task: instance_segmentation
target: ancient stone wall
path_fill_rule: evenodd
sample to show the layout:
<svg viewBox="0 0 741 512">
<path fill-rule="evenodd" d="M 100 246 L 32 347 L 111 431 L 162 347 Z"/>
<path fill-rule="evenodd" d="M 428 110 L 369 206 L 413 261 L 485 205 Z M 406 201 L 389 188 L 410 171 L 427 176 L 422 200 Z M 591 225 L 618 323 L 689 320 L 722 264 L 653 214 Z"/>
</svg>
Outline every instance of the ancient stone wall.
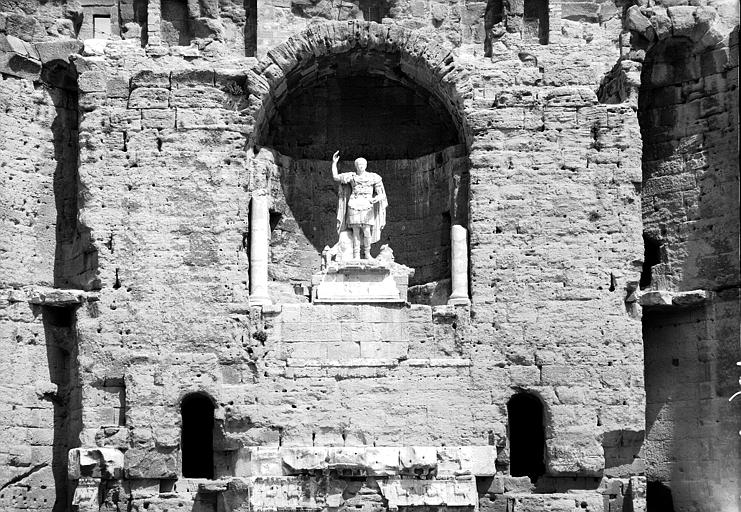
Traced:
<svg viewBox="0 0 741 512">
<path fill-rule="evenodd" d="M 722 292 L 707 305 L 674 311 L 645 311 L 644 316 L 644 341 L 646 362 L 647 420 L 647 434 L 644 451 L 647 462 L 646 476 L 656 493 L 649 492 L 649 504 L 661 509 L 681 511 L 698 510 L 734 510 L 738 505 L 738 482 L 741 466 L 738 456 L 738 407 L 728 403 L 728 398 L 735 390 L 737 382 L 733 359 L 738 356 L 738 291 Z"/>
<path fill-rule="evenodd" d="M 732 157 L 738 122 L 733 114 L 737 44 L 724 24 L 717 41 L 701 9 L 668 12 L 677 36 L 706 41 L 685 71 L 668 42 L 651 47 L 640 77 L 645 41 L 656 39 L 661 13 L 590 3 L 548 3 L 547 35 L 527 2 L 513 2 L 486 34 L 486 13 L 497 6 L 401 2 L 376 5 L 307 3 L 232 5 L 198 2 L 176 7 L 150 2 L 145 22 L 134 5 L 119 11 L 135 18 L 122 41 L 33 45 L 54 32 L 2 28 L 2 96 L 9 143 L 2 148 L 3 211 L 0 330 L 11 368 L 2 378 L 5 431 L 0 503 L 7 510 L 66 510 L 71 502 L 94 509 L 173 510 L 360 508 L 367 511 L 447 505 L 458 510 L 644 510 L 644 476 L 671 487 L 678 510 L 709 509 L 733 503 L 724 490 L 733 485 L 738 438 L 721 443 L 738 425 L 725 400 L 733 390 L 738 266 L 730 239 L 739 217 L 734 214 Z M 302 131 L 292 126 L 319 116 L 332 101 L 357 108 L 357 97 L 338 93 L 314 105 L 301 96 L 337 74 L 387 77 L 392 92 L 374 95 L 370 129 L 344 150 L 351 154 L 382 143 L 395 159 L 370 161 L 384 177 L 391 203 L 386 237 L 401 262 L 416 268 L 418 284 L 443 282 L 448 276 L 449 223 L 460 223 L 469 228 L 471 307 L 442 306 L 432 290 L 413 306 L 301 304 L 321 247 L 334 241 L 335 185 L 314 178 L 329 173 L 329 163 L 276 154 Z M 181 402 L 190 393 L 206 394 L 213 403 L 213 474 L 226 480 L 210 483 L 182 474 Z M 543 475 L 536 484 L 514 470 L 508 405 L 515 394 L 532 395 L 542 409 Z M 267 191 L 272 195 L 271 293 L 275 306 L 249 304 L 249 198 Z M 656 309 L 664 285 L 675 290 L 704 289 L 691 311 Z M 645 234 L 665 249 L 653 263 L 651 289 L 639 292 Z M 27 10 L 30 20 L 67 16 L 53 4 Z M 340 22 L 307 25 L 310 20 L 387 17 L 386 25 Z M 53 79 L 51 61 L 70 62 L 75 72 Z M 378 135 L 386 121 L 419 127 Z M 678 395 L 669 393 L 671 375 L 686 377 Z M 86 10 L 74 36 L 100 15 Z M 646 389 L 650 432 L 644 444 Z M 333 139 L 353 134 L 345 121 Z M 699 34 L 686 35 L 683 19 Z M 698 485 L 708 472 L 714 484 Z M 640 304 L 646 308 L 641 337 Z M 411 109 L 399 115 L 399 99 Z"/>
<path fill-rule="evenodd" d="M 64 250 L 68 255 L 75 238 L 76 108 L 67 92 L 48 83 L 36 83 L 5 76 L 0 83 L 2 102 L 0 116 L 3 144 L 0 149 L 3 168 L 0 189 L 2 226 L 0 237 L 3 257 L 0 273 L 0 346 L 5 354 L 0 395 L 3 441 L 0 450 L 0 509 L 12 510 L 65 510 L 67 497 L 66 450 L 77 445 L 75 438 L 80 411 L 80 397 L 74 373 L 77 351 L 74 334 L 74 311 L 65 305 L 48 306 L 42 293 L 27 293 L 30 289 L 44 290 L 69 284 L 59 260 Z"/>
<path fill-rule="evenodd" d="M 715 289 L 738 285 L 739 267 L 739 220 L 736 214 L 738 202 L 738 170 L 732 153 L 738 138 L 738 85 L 737 34 L 729 46 L 707 49 L 697 48 L 691 38 L 672 38 L 663 40 L 649 51 L 643 70 L 639 109 L 643 135 L 643 215 L 645 236 L 659 254 L 651 269 L 652 286 L 657 289 L 670 290 Z"/>
</svg>

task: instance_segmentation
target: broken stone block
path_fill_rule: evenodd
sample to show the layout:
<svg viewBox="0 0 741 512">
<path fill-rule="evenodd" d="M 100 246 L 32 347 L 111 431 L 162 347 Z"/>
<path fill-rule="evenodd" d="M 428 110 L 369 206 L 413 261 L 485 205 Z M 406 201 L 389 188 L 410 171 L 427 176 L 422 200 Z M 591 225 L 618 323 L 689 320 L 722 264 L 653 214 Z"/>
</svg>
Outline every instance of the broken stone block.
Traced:
<svg viewBox="0 0 741 512">
<path fill-rule="evenodd" d="M 169 105 L 169 98 L 170 92 L 168 89 L 160 88 L 137 88 L 132 91 L 129 97 L 128 109 L 140 109 L 167 108 Z"/>
<path fill-rule="evenodd" d="M 114 448 L 74 448 L 69 451 L 68 456 L 68 477 L 73 480 L 78 480 L 85 477 L 105 479 L 118 479 L 123 477 L 124 461 L 124 455 L 122 451 Z"/>
<path fill-rule="evenodd" d="M 125 449 L 129 448 L 129 430 L 124 426 L 105 426 L 99 428 L 95 435 L 95 442 L 97 446 L 110 448 Z"/>
<path fill-rule="evenodd" d="M 38 57 L 38 54 L 32 45 L 14 36 L 0 34 L 0 73 L 2 73 L 21 78 L 33 80 L 38 80 L 41 72 L 41 63 Z"/>
<path fill-rule="evenodd" d="M 634 5 L 627 10 L 625 21 L 625 25 L 629 30 L 636 31 L 651 41 L 655 35 L 651 23 L 647 17 L 643 15 L 640 9 L 637 5 Z"/>
<path fill-rule="evenodd" d="M 177 451 L 160 451 L 149 449 L 134 448 L 128 450 L 125 455 L 125 467 L 127 478 L 141 478 L 148 479 L 155 478 L 166 479 L 177 478 L 179 466 Z"/>
<path fill-rule="evenodd" d="M 88 39 L 84 41 L 84 48 L 83 46 L 82 54 L 86 56 L 98 56 L 103 55 L 106 47 L 108 43 L 108 39 Z"/>
<path fill-rule="evenodd" d="M 460 468 L 459 473 L 467 473 L 478 476 L 493 476 L 496 472 L 496 463 L 497 453 L 496 446 L 485 446 L 445 447 L 438 449 L 445 453 L 444 457 L 450 460 L 457 460 Z"/>
<path fill-rule="evenodd" d="M 321 471 L 327 468 L 327 450 L 324 448 L 315 448 L 285 447 L 280 450 L 281 460 L 283 464 L 285 472 L 290 475 L 296 475 L 309 472 Z"/>
<path fill-rule="evenodd" d="M 364 456 L 365 448 L 361 447 L 346 447 L 336 448 L 328 447 L 327 468 L 330 470 L 358 472 L 358 473 L 367 471 L 364 462 Z"/>
<path fill-rule="evenodd" d="M 160 493 L 160 479 L 130 479 L 129 481 L 131 497 L 134 499 L 139 499 L 153 497 Z"/>
<path fill-rule="evenodd" d="M 261 447 L 253 446 L 243 448 L 238 452 L 238 456 L 235 463 L 235 476 L 240 477 L 275 476 L 283 476 L 283 470 L 279 447 Z"/>
<path fill-rule="evenodd" d="M 81 512 L 97 512 L 99 508 L 99 502 L 100 480 L 94 478 L 84 477 L 78 481 L 77 486 L 75 489 L 72 501 L 72 505 L 77 507 L 77 510 Z"/>
<path fill-rule="evenodd" d="M 639 303 L 644 307 L 671 306 L 672 302 L 672 295 L 670 292 L 662 291 L 651 291 L 645 293 L 641 295 L 639 299 Z"/>
<path fill-rule="evenodd" d="M 532 482 L 529 477 L 525 476 L 517 477 L 510 476 L 502 477 L 502 481 L 505 492 L 532 492 L 535 486 Z"/>
<path fill-rule="evenodd" d="M 35 17 L 18 13 L 5 13 L 5 21 L 4 32 L 10 36 L 15 37 L 27 42 L 38 41 L 45 37 L 46 33 L 43 27 Z"/>
<path fill-rule="evenodd" d="M 404 447 L 399 450 L 400 469 L 404 472 L 419 475 L 427 474 L 436 469 L 437 465 L 437 449 L 434 447 Z"/>
<path fill-rule="evenodd" d="M 689 307 L 701 305 L 707 300 L 710 293 L 704 290 L 691 290 L 693 291 L 680 292 L 673 295 L 672 300 L 672 305 L 680 307 Z"/>
<path fill-rule="evenodd" d="M 83 47 L 83 43 L 76 39 L 66 39 L 53 41 L 41 42 L 34 44 L 38 52 L 41 63 L 44 64 L 57 60 L 68 62 L 71 55 L 79 54 Z"/>
<path fill-rule="evenodd" d="M 389 509 L 393 510 L 399 507 L 430 506 L 469 507 L 476 507 L 478 500 L 478 496 L 474 477 L 466 479 L 427 480 L 394 478 L 390 478 L 386 480 L 379 480 L 378 484 L 384 497 L 388 502 Z"/>
<path fill-rule="evenodd" d="M 364 464 L 370 475 L 379 476 L 394 475 L 398 474 L 399 464 L 399 448 L 389 447 L 368 447 L 365 452 L 364 457 Z"/>
<path fill-rule="evenodd" d="M 324 502 L 326 494 L 326 482 L 313 482 L 310 477 L 292 477 L 278 477 L 256 478 L 252 480 L 251 492 L 249 493 L 250 511 L 255 512 L 282 510 L 316 510 L 324 508 L 319 505 Z"/>
</svg>

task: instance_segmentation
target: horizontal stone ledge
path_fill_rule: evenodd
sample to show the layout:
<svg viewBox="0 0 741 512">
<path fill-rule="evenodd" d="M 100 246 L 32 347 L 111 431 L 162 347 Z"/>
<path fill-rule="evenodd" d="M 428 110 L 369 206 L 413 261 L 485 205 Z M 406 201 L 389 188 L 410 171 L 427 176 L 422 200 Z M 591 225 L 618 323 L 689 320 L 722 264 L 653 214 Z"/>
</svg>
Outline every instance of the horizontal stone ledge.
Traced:
<svg viewBox="0 0 741 512">
<path fill-rule="evenodd" d="M 459 367 L 461 368 L 473 366 L 471 359 L 463 358 L 415 359 L 388 359 L 358 358 L 342 360 L 305 359 L 295 358 L 288 358 L 286 364 L 289 367 L 337 368 L 387 367 L 420 367 L 424 368 L 435 367 Z"/>
<path fill-rule="evenodd" d="M 417 446 L 395 447 L 391 446 L 321 447 L 284 446 L 280 447 L 245 446 L 239 450 L 235 468 L 236 476 L 253 477 L 293 476 L 318 472 L 385 477 L 408 475 L 424 478 L 433 474 L 440 478 L 453 478 L 467 475 L 480 476 L 493 476 L 496 472 L 496 447 L 488 445 L 474 446 Z"/>
<path fill-rule="evenodd" d="M 656 291 L 650 291 L 641 293 L 638 299 L 639 304 L 644 308 L 650 309 L 679 308 L 689 308 L 701 306 L 713 298 L 714 292 L 706 290 L 695 290 L 680 292 L 665 291 L 660 290 Z"/>
<path fill-rule="evenodd" d="M 329 368 L 340 367 L 346 368 L 369 367 L 390 367 L 399 366 L 399 360 L 395 359 L 374 359 L 370 358 L 364 359 L 360 358 L 356 359 L 339 360 L 306 359 L 292 358 L 287 358 L 287 367 L 325 367 Z"/>
<path fill-rule="evenodd" d="M 27 302 L 34 305 L 62 307 L 90 302 L 99 300 L 97 292 L 88 292 L 83 290 L 73 289 L 59 289 L 43 287 L 29 287 L 22 289 L 8 291 L 7 299 L 9 303 Z"/>
<path fill-rule="evenodd" d="M 436 359 L 408 359 L 401 362 L 401 366 L 422 367 L 469 367 L 473 365 L 471 359 L 465 358 L 438 358 Z"/>
<path fill-rule="evenodd" d="M 274 477 L 270 478 L 250 478 L 245 481 L 242 488 L 249 489 L 250 510 L 256 512 L 284 510 L 320 510 L 337 509 L 345 506 L 344 489 L 348 484 L 340 480 L 330 480 L 321 482 L 307 481 L 307 477 Z M 423 507 L 438 506 L 464 507 L 476 510 L 478 503 L 478 497 L 475 478 L 415 480 L 395 477 L 378 481 L 380 494 L 387 500 L 389 510 L 396 510 L 400 507 Z M 231 482 L 230 486 L 239 487 Z"/>
</svg>

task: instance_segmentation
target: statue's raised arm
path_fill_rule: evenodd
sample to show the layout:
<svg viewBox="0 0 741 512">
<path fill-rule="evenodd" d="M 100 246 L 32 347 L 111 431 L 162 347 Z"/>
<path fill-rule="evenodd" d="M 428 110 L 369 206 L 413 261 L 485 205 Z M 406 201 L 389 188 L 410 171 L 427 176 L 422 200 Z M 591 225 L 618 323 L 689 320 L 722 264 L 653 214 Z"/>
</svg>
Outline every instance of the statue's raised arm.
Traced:
<svg viewBox="0 0 741 512">
<path fill-rule="evenodd" d="M 337 166 L 337 164 L 340 160 L 339 151 L 337 151 L 333 154 L 332 159 L 332 173 L 334 181 L 335 181 L 339 182 L 340 180 L 338 171 Z"/>
</svg>

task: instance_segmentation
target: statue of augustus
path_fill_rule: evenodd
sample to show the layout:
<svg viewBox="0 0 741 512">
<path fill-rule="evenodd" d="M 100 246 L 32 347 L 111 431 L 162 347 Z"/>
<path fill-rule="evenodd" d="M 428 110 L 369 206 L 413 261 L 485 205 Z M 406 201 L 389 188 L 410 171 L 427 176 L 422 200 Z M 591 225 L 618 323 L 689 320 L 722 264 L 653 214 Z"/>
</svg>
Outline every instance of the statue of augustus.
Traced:
<svg viewBox="0 0 741 512">
<path fill-rule="evenodd" d="M 381 177 L 377 173 L 366 172 L 367 162 L 364 158 L 355 159 L 355 172 L 338 173 L 337 164 L 340 159 L 339 150 L 333 154 L 332 173 L 333 179 L 340 184 L 337 217 L 337 230 L 339 235 L 346 230 L 351 230 L 353 258 L 359 260 L 361 246 L 363 250 L 363 258 L 372 259 L 370 252 L 370 245 L 380 240 L 381 230 L 385 227 L 387 201 Z"/>
</svg>

